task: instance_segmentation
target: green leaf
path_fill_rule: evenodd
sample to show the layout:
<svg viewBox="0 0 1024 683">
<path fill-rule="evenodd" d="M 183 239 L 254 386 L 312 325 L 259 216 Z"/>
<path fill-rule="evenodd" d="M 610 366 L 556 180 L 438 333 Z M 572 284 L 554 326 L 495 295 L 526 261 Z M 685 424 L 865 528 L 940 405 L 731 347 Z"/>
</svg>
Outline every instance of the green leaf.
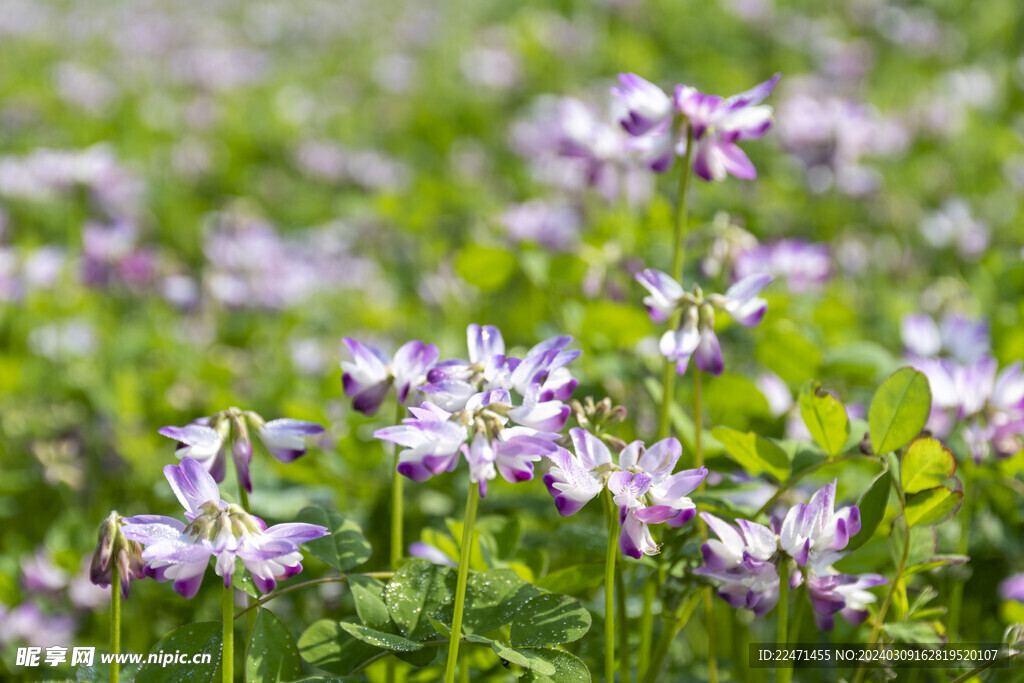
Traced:
<svg viewBox="0 0 1024 683">
<path fill-rule="evenodd" d="M 871 538 L 884 517 L 889 500 L 892 483 L 892 472 L 887 469 L 878 475 L 869 486 L 858 502 L 861 520 L 861 529 L 849 542 L 846 548 L 847 552 L 857 549 Z"/>
<path fill-rule="evenodd" d="M 343 630 L 337 621 L 325 619 L 313 623 L 298 639 L 298 650 L 303 660 L 332 674 L 347 675 L 368 660 L 380 653 L 381 649 L 359 641 Z"/>
<path fill-rule="evenodd" d="M 419 559 L 404 564 L 395 574 L 385 588 L 385 601 L 392 619 L 398 626 L 403 635 L 414 640 L 424 640 L 434 635 L 434 630 L 430 623 L 430 619 L 453 604 L 456 573 L 447 567 L 441 567 Z"/>
<path fill-rule="evenodd" d="M 460 276 L 468 282 L 485 291 L 496 291 L 502 289 L 511 279 L 517 268 L 517 260 L 509 250 L 481 246 L 476 244 L 469 244 L 461 250 L 455 259 L 455 269 Z"/>
<path fill-rule="evenodd" d="M 588 342 L 596 347 L 616 349 L 631 346 L 653 332 L 653 326 L 648 316 L 637 306 L 605 300 L 600 300 L 587 303 L 581 329 L 588 330 Z"/>
<path fill-rule="evenodd" d="M 504 559 L 512 557 L 519 545 L 523 533 L 520 519 L 516 516 L 493 515 L 477 520 L 476 528 L 483 532 L 487 532 L 494 541 L 494 551 L 497 558 Z"/>
<path fill-rule="evenodd" d="M 164 666 L 157 662 L 143 664 L 135 679 L 137 683 L 188 683 L 212 680 L 219 667 L 221 655 L 222 637 L 222 624 L 218 622 L 200 622 L 186 625 L 173 630 L 158 641 L 149 654 L 170 653 L 178 651 L 189 653 L 193 655 L 211 654 L 211 662 L 204 664 L 195 664 L 191 662 Z"/>
<path fill-rule="evenodd" d="M 378 580 L 361 574 L 350 574 L 347 578 L 353 597 L 357 613 L 362 623 L 371 628 L 388 631 L 394 628 L 384 597 L 384 584 Z"/>
<path fill-rule="evenodd" d="M 801 417 L 808 430 L 816 442 L 830 455 L 834 457 L 842 452 L 850 434 L 850 422 L 844 406 L 829 393 L 823 390 L 818 382 L 810 380 L 803 385 L 798 401 Z"/>
<path fill-rule="evenodd" d="M 773 326 L 764 330 L 762 338 L 755 347 L 755 355 L 760 362 L 773 371 L 786 382 L 792 385 L 799 384 L 809 377 L 818 376 L 821 359 L 821 353 L 819 345 L 811 342 L 796 331 L 795 326 L 787 321 L 777 321 Z"/>
<path fill-rule="evenodd" d="M 245 668 L 245 680 L 250 683 L 290 681 L 302 674 L 301 660 L 296 646 L 291 636 L 275 615 L 267 609 L 259 609 L 248 645 Z"/>
<path fill-rule="evenodd" d="M 901 482 L 904 493 L 911 494 L 935 487 L 955 474 L 956 464 L 953 454 L 938 441 L 930 438 L 918 438 L 912 442 L 901 460 Z"/>
<path fill-rule="evenodd" d="M 260 595 L 247 568 L 240 571 L 235 571 L 232 576 L 232 587 L 243 592 L 250 597 L 258 599 Z"/>
<path fill-rule="evenodd" d="M 469 574 L 466 595 L 466 609 L 463 622 L 463 630 L 468 633 L 485 633 L 510 623 L 518 610 L 530 599 L 541 594 L 540 590 L 524 581 L 512 569 L 496 569 Z"/>
<path fill-rule="evenodd" d="M 904 571 L 905 576 L 915 573 L 927 571 L 945 566 L 964 564 L 970 560 L 970 557 L 965 555 L 935 555 L 927 560 L 907 566 Z"/>
<path fill-rule="evenodd" d="M 932 397 L 927 378 L 924 374 L 910 367 L 905 367 L 896 372 L 884 381 L 874 395 L 869 410 L 869 428 L 872 447 L 875 453 L 880 455 L 900 449 L 918 435 L 924 427 L 930 414 Z"/>
<path fill-rule="evenodd" d="M 511 626 L 510 641 L 514 646 L 535 647 L 566 643 L 580 639 L 591 627 L 591 616 L 578 600 L 565 595 L 545 594 L 533 598 L 526 602 L 516 614 Z"/>
<path fill-rule="evenodd" d="M 790 473 L 790 462 L 785 452 L 779 446 L 765 438 L 752 433 L 745 433 L 726 427 L 717 427 L 712 430 L 712 435 L 722 443 L 730 457 L 750 474 L 754 475 L 767 473 L 781 483 L 787 479 Z"/>
<path fill-rule="evenodd" d="M 341 621 L 338 626 L 361 642 L 380 648 L 400 652 L 414 652 L 424 648 L 421 644 L 395 634 L 390 634 L 359 624 L 345 621 Z"/>
<path fill-rule="evenodd" d="M 520 683 L 590 683 L 592 679 L 586 665 L 578 658 L 570 653 L 559 650 L 544 648 L 521 649 L 520 652 L 532 651 L 534 656 L 543 658 L 555 667 L 555 673 L 550 675 L 542 675 L 535 669 L 528 671 L 519 679 Z"/>
<path fill-rule="evenodd" d="M 883 629 L 888 636 L 897 642 L 912 643 L 920 643 L 924 644 L 941 642 L 943 634 L 939 630 L 934 622 L 914 621 L 894 622 L 884 624 Z"/>
<path fill-rule="evenodd" d="M 338 511 L 317 507 L 307 507 L 298 514 L 297 522 L 316 524 L 328 528 L 330 535 L 307 542 L 303 545 L 313 555 L 332 567 L 344 572 L 366 562 L 372 554 L 372 549 L 358 524 L 344 518 Z"/>
<path fill-rule="evenodd" d="M 544 658 L 536 655 L 529 649 L 518 649 L 510 647 L 500 642 L 492 641 L 491 648 L 502 659 L 535 672 L 542 675 L 553 675 L 556 671 L 556 667 Z"/>
<path fill-rule="evenodd" d="M 954 515 L 962 503 L 963 493 L 959 488 L 959 481 L 954 479 L 957 488 L 951 488 L 947 486 L 940 486 L 916 493 L 908 498 L 905 512 L 907 521 L 911 526 L 932 525 L 942 523 Z"/>
<path fill-rule="evenodd" d="M 930 526 L 910 527 L 910 546 L 906 566 L 910 566 L 927 561 L 935 555 L 938 543 L 937 529 Z M 906 539 L 905 531 L 901 515 L 894 520 L 890 536 L 890 551 L 894 564 L 898 566 L 901 560 Z"/>
<path fill-rule="evenodd" d="M 550 573 L 536 582 L 537 586 L 553 593 L 566 594 L 576 596 L 588 592 L 603 584 L 605 568 L 603 564 L 591 563 L 571 566 Z"/>
</svg>

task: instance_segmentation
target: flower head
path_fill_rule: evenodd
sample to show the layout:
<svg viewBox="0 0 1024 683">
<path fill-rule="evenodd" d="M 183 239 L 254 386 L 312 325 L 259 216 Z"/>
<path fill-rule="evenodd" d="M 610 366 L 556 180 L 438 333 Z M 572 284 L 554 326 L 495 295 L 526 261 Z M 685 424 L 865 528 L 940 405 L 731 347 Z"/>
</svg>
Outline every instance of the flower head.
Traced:
<svg viewBox="0 0 1024 683">
<path fill-rule="evenodd" d="M 780 547 L 796 561 L 799 566 L 808 566 L 819 572 L 839 560 L 850 538 L 859 533 L 861 525 L 858 506 L 849 506 L 838 511 L 834 510 L 836 484 L 835 480 L 820 489 L 813 495 L 809 503 L 801 503 L 790 509 L 781 524 L 779 535 Z"/>
<path fill-rule="evenodd" d="M 636 275 L 636 279 L 648 290 L 649 295 L 643 300 L 653 320 L 660 322 L 667 320 L 678 311 L 680 315 L 678 327 L 665 332 L 660 341 L 659 348 L 663 356 L 676 363 L 678 374 L 685 373 L 691 357 L 695 355 L 698 368 L 717 376 L 723 372 L 724 365 L 719 342 L 714 329 L 716 309 L 730 314 L 735 321 L 744 326 L 757 326 L 767 312 L 767 301 L 756 295 L 772 281 L 772 276 L 764 274 L 752 275 L 734 284 L 724 294 L 712 294 L 706 297 L 697 285 L 692 292 L 686 292 L 680 284 L 663 272 L 653 269 L 646 269 Z"/>
<path fill-rule="evenodd" d="M 691 137 L 696 146 L 692 152 L 694 172 L 706 181 L 721 181 L 729 174 L 746 179 L 756 178 L 756 170 L 737 142 L 761 137 L 772 126 L 772 108 L 760 103 L 769 96 L 780 78 L 779 74 L 747 91 L 728 98 L 704 94 L 689 86 L 677 85 L 671 98 L 657 86 L 633 74 L 619 74 L 620 85 L 612 88 L 612 92 L 626 112 L 619 122 L 634 139 L 633 148 L 653 171 L 664 172 L 670 167 L 674 156 L 686 153 L 687 141 Z M 677 126 L 676 113 L 681 121 Z"/>
<path fill-rule="evenodd" d="M 230 586 L 236 558 L 241 559 L 259 589 L 265 593 L 273 590 L 277 581 L 297 574 L 302 570 L 300 544 L 327 535 L 329 530 L 321 526 L 303 523 L 280 524 L 269 528 L 263 520 L 246 512 L 240 506 L 223 502 L 214 479 L 197 461 L 186 457 L 179 465 L 169 465 L 164 468 L 165 477 L 185 511 L 186 524 L 173 518 L 155 515 L 144 515 L 125 519 L 124 536 L 145 546 L 140 557 L 146 561 L 145 572 L 159 581 L 174 580 L 174 590 L 189 599 L 198 592 L 211 557 L 216 557 L 215 572 L 224 579 L 225 588 Z"/>
<path fill-rule="evenodd" d="M 567 336 L 554 337 L 536 345 L 521 359 L 506 355 L 503 337 L 497 327 L 472 324 L 467 329 L 468 360 L 455 359 L 438 362 L 428 373 L 428 383 L 419 388 L 430 399 L 408 410 L 412 416 L 403 420 L 402 424 L 376 430 L 375 437 L 404 446 L 399 455 L 398 471 L 416 481 L 423 481 L 442 472 L 455 470 L 461 453 L 468 462 L 471 482 L 479 484 L 481 495 L 486 495 L 486 482 L 499 475 L 512 483 L 532 479 L 533 463 L 554 450 L 553 441 L 568 419 L 570 408 L 562 402 L 571 396 L 577 383 L 565 366 L 581 353 L 566 349 L 572 338 Z"/>
<path fill-rule="evenodd" d="M 696 515 L 696 506 L 688 496 L 702 483 L 707 474 L 706 468 L 672 472 L 682 453 L 680 442 L 673 438 L 661 440 L 646 450 L 642 442 L 636 441 L 624 447 L 615 461 L 605 442 L 587 430 L 576 428 L 569 430 L 575 452 L 560 448 L 548 456 L 553 463 L 549 473 L 544 476 L 544 482 L 555 501 L 556 508 L 563 517 L 573 515 L 607 487 L 620 511 L 620 548 L 624 554 L 636 558 L 657 553 L 659 549 L 648 529 L 649 524 L 667 523 L 671 526 L 682 526 Z"/>
<path fill-rule="evenodd" d="M 142 547 L 136 542 L 128 539 L 123 529 L 125 521 L 114 510 L 100 526 L 98 543 L 90 565 L 90 579 L 94 584 L 105 587 L 112 583 L 113 565 L 117 566 L 120 589 L 123 597 L 128 598 L 129 586 L 132 580 L 144 578 L 145 563 L 142 557 Z"/>
<path fill-rule="evenodd" d="M 282 463 L 292 462 L 306 452 L 305 438 L 325 432 L 320 424 L 291 419 L 279 419 L 268 422 L 252 411 L 242 411 L 237 408 L 229 408 L 210 417 L 203 417 L 183 427 L 166 426 L 157 432 L 178 442 L 176 454 L 179 459 L 189 458 L 201 462 L 217 483 L 223 481 L 226 468 L 226 453 L 229 445 L 240 485 L 248 492 L 252 491 L 250 468 L 253 453 L 249 430 L 253 428 L 270 454 Z"/>
<path fill-rule="evenodd" d="M 412 340 L 399 348 L 392 359 L 377 349 L 347 337 L 343 340 L 353 356 L 353 362 L 342 361 L 341 366 L 344 372 L 342 378 L 345 394 L 353 397 L 353 408 L 368 415 L 374 415 L 385 399 L 389 387 L 395 386 L 399 403 L 405 404 L 411 391 L 425 382 L 428 371 L 437 361 L 439 354 L 435 345 Z"/>
</svg>

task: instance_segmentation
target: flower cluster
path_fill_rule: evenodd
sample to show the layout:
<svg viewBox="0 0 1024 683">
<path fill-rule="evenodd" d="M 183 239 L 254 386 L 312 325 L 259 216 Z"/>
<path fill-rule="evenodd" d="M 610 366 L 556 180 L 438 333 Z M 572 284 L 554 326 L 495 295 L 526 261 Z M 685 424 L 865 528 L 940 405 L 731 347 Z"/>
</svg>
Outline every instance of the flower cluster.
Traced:
<svg viewBox="0 0 1024 683">
<path fill-rule="evenodd" d="M 216 557 L 215 572 L 224 579 L 224 587 L 230 587 L 236 558 L 242 560 L 260 591 L 265 593 L 274 589 L 277 581 L 300 573 L 302 555 L 298 545 L 328 535 L 328 530 L 321 526 L 303 523 L 279 524 L 269 528 L 263 520 L 248 513 L 239 506 L 223 501 L 213 477 L 198 461 L 187 457 L 178 465 L 169 465 L 164 468 L 165 477 L 185 511 L 186 524 L 177 519 L 156 515 L 144 515 L 127 518 L 122 529 L 125 538 L 145 546 L 140 557 L 146 561 L 145 573 L 159 581 L 174 580 L 174 590 L 187 599 L 198 593 L 211 557 Z"/>
<path fill-rule="evenodd" d="M 306 453 L 306 437 L 318 435 L 325 431 L 321 425 L 299 420 L 284 418 L 267 422 L 255 412 L 242 410 L 233 407 L 209 417 L 200 418 L 183 427 L 166 426 L 158 430 L 159 434 L 178 441 L 176 456 L 182 459 L 190 458 L 200 462 L 218 483 L 224 480 L 226 466 L 226 449 L 230 445 L 239 483 L 248 492 L 252 491 L 250 468 L 253 452 L 249 431 L 250 427 L 254 430 L 270 454 L 282 463 L 289 463 Z"/>
<path fill-rule="evenodd" d="M 836 485 L 834 481 L 818 490 L 808 503 L 801 503 L 791 508 L 782 520 L 773 519 L 771 528 L 745 520 L 738 520 L 734 526 L 708 513 L 700 514 L 718 537 L 701 546 L 705 564 L 694 572 L 712 579 L 720 585 L 718 594 L 733 607 L 749 609 L 760 617 L 772 610 L 778 602 L 780 586 L 779 563 L 794 561 L 799 569 L 790 576 L 789 587 L 793 589 L 805 583 L 818 628 L 830 631 L 834 624 L 834 614 L 839 613 L 852 624 L 861 624 L 868 616 L 867 605 L 877 599 L 868 589 L 888 582 L 885 578 L 876 574 L 853 576 L 840 573 L 831 566 L 842 557 L 849 540 L 860 531 L 859 509 L 855 506 L 834 510 Z"/>
<path fill-rule="evenodd" d="M 643 157 L 651 169 L 657 172 L 665 172 L 671 167 L 674 156 L 687 154 L 687 137 L 693 138 L 695 146 L 692 155 L 694 172 L 706 181 L 721 181 L 729 174 L 749 180 L 756 177 L 756 168 L 736 143 L 761 137 L 772 126 L 772 108 L 760 103 L 769 95 L 780 78 L 779 74 L 747 91 L 728 98 L 704 94 L 689 86 L 677 84 L 672 98 L 656 85 L 634 74 L 628 73 L 619 75 L 620 85 L 612 87 L 612 93 L 622 104 L 626 112 L 619 122 L 634 139 L 634 147 Z"/>
<path fill-rule="evenodd" d="M 611 451 L 601 439 L 584 429 L 574 428 L 569 431 L 575 453 L 562 448 L 549 455 L 553 466 L 543 479 L 562 517 L 574 514 L 606 488 L 613 494 L 613 501 L 618 506 L 621 528 L 619 544 L 623 554 L 636 558 L 659 553 L 659 549 L 647 525 L 665 522 L 674 527 L 680 527 L 696 515 L 696 506 L 688 496 L 701 485 L 708 473 L 705 467 L 672 473 L 682 453 L 681 445 L 676 438 L 662 439 L 646 450 L 642 442 L 636 441 L 625 446 L 618 455 L 617 463 L 613 462 Z"/>
<path fill-rule="evenodd" d="M 767 309 L 767 301 L 756 295 L 773 280 L 772 276 L 765 274 L 752 275 L 734 284 L 724 294 L 712 294 L 706 297 L 696 284 L 691 292 L 686 292 L 680 284 L 663 272 L 653 269 L 647 269 L 637 274 L 636 279 L 651 293 L 643 300 L 654 322 L 665 322 L 678 312 L 678 327 L 665 332 L 660 341 L 659 347 L 663 356 L 676 363 L 679 375 L 686 372 L 691 356 L 695 356 L 698 368 L 717 376 L 723 372 L 724 364 L 719 343 L 715 332 L 715 309 L 725 311 L 739 324 L 750 327 L 760 324 Z"/>
<path fill-rule="evenodd" d="M 398 471 L 414 481 L 423 481 L 442 472 L 454 470 L 462 453 L 469 465 L 471 482 L 479 484 L 481 496 L 486 495 L 486 483 L 498 474 L 510 482 L 529 480 L 533 475 L 533 463 L 554 450 L 553 441 L 568 419 L 570 408 L 562 402 L 570 397 L 577 383 L 565 366 L 579 356 L 580 352 L 565 350 L 572 337 L 558 336 L 537 344 L 521 359 L 505 355 L 504 341 L 498 328 L 473 324 L 467 330 L 469 360 L 445 360 L 434 365 L 427 373 L 427 384 L 419 386 L 419 391 L 429 398 L 420 405 L 408 408 L 412 415 L 401 424 L 377 430 L 374 437 L 396 443 L 405 448 L 399 455 Z"/>
</svg>

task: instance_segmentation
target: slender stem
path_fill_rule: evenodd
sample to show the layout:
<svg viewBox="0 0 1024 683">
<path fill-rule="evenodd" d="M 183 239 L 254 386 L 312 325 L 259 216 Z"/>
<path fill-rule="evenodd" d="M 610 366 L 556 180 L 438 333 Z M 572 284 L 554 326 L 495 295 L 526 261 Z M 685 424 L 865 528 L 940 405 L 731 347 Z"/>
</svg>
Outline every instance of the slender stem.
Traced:
<svg viewBox="0 0 1024 683">
<path fill-rule="evenodd" d="M 692 127 L 687 126 L 688 132 L 686 151 L 680 174 L 676 204 L 675 208 L 671 267 L 669 274 L 682 280 L 682 269 L 684 248 L 683 244 L 688 216 L 687 190 L 691 173 L 691 163 L 693 143 Z M 676 366 L 671 360 L 666 359 L 662 379 L 663 390 L 658 429 L 659 438 L 665 438 L 671 435 L 670 411 L 675 392 Z M 679 320 L 678 314 L 674 319 L 673 325 L 678 326 Z"/>
<path fill-rule="evenodd" d="M 970 457 L 960 471 L 966 493 L 962 508 L 958 513 L 960 517 L 960 536 L 958 540 L 958 554 L 967 555 L 969 548 L 969 542 L 970 524 L 974 499 L 977 494 L 976 487 L 972 487 Z M 951 589 L 947 623 L 948 642 L 956 642 L 959 634 L 959 626 L 961 617 L 965 580 L 955 580 Z"/>
<path fill-rule="evenodd" d="M 788 644 L 788 609 L 789 586 L 789 562 L 785 555 L 779 565 L 779 578 L 780 582 L 779 593 L 779 599 L 777 605 L 778 618 L 777 645 L 783 648 Z M 785 662 L 780 662 L 776 667 L 776 683 L 789 683 L 792 679 L 792 668 Z"/>
<path fill-rule="evenodd" d="M 463 526 L 463 531 L 454 608 L 454 612 L 446 666 L 445 683 L 454 683 L 456 671 L 457 666 L 466 588 L 468 577 L 473 535 L 473 530 L 479 496 L 478 486 L 470 481 Z"/>
<path fill-rule="evenodd" d="M 241 505 L 246 512 L 250 512 L 250 505 L 247 492 L 241 482 L 239 480 L 239 500 Z"/>
<path fill-rule="evenodd" d="M 752 519 L 756 519 L 767 512 L 779 499 L 785 492 L 791 488 L 803 478 L 827 466 L 845 461 L 856 459 L 874 460 L 873 456 L 856 453 L 846 455 L 817 463 L 791 475 L 789 479 L 780 486 L 773 496 L 766 501 L 754 514 Z"/>
<path fill-rule="evenodd" d="M 223 629 L 222 652 L 222 683 L 234 683 L 233 667 L 234 663 L 234 610 L 233 589 L 230 585 L 224 587 L 222 597 L 222 621 Z"/>
<path fill-rule="evenodd" d="M 873 646 L 877 641 L 883 626 L 885 617 L 895 592 L 902 578 L 908 559 L 911 540 L 910 535 L 910 527 L 906 519 L 904 494 L 898 485 L 893 482 L 900 499 L 905 536 L 903 552 L 895 574 L 884 599 L 875 618 L 874 623 L 867 646 Z M 863 683 L 868 670 L 862 664 L 858 669 L 855 679 L 855 683 Z"/>
<path fill-rule="evenodd" d="M 392 569 L 397 569 L 403 555 L 403 477 L 398 471 L 399 449 L 394 445 L 394 466 L 392 470 L 391 505 L 391 539 L 390 556 Z M 403 404 L 396 399 L 396 424 L 400 424 L 405 412 Z"/>
<path fill-rule="evenodd" d="M 620 683 L 631 683 L 629 636 L 627 617 L 623 571 L 623 566 L 620 561 L 616 567 L 615 592 L 618 639 Z"/>
<path fill-rule="evenodd" d="M 112 572 L 110 618 L 110 652 L 115 655 L 120 653 L 121 609 L 121 594 L 119 568 L 116 558 L 112 558 L 111 565 Z M 119 661 L 111 657 L 109 683 L 118 683 L 119 677 Z"/>
<path fill-rule="evenodd" d="M 705 626 L 708 635 L 707 658 L 710 683 L 718 683 L 717 650 L 714 595 L 711 586 L 706 586 L 703 591 Z M 693 367 L 694 385 L 693 408 L 695 465 L 698 469 L 704 467 L 705 462 L 703 448 L 703 415 L 702 392 L 702 374 L 699 368 Z M 706 542 L 708 538 L 707 526 L 700 522 L 699 530 L 702 541 Z M 703 487 L 703 481 L 699 490 Z"/>
<path fill-rule="evenodd" d="M 641 678 L 642 683 L 655 683 L 658 678 L 662 663 L 667 656 L 671 646 L 679 632 L 688 622 L 696 608 L 701 596 L 696 592 L 682 601 L 670 619 L 666 619 L 666 623 L 663 629 L 657 645 L 652 655 L 651 662 Z"/>
<path fill-rule="evenodd" d="M 653 635 L 653 603 L 657 590 L 657 586 L 653 579 L 657 575 L 652 572 L 647 575 L 642 588 L 643 602 L 643 610 L 640 621 L 640 643 L 638 655 L 637 668 L 638 673 L 646 671 L 649 665 Z"/>
<path fill-rule="evenodd" d="M 614 683 L 615 665 L 615 609 L 614 594 L 615 572 L 618 549 L 618 535 L 615 530 L 618 525 L 617 512 L 610 492 L 606 488 L 605 495 L 608 529 L 608 543 L 607 547 L 604 585 L 605 593 L 605 677 L 606 683 Z"/>
</svg>

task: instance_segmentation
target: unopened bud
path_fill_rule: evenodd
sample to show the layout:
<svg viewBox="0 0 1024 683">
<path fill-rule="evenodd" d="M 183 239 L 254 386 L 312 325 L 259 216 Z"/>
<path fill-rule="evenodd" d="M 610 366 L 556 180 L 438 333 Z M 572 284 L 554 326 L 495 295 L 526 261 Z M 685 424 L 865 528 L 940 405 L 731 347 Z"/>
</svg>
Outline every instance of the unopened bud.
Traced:
<svg viewBox="0 0 1024 683">
<path fill-rule="evenodd" d="M 145 561 L 142 557 L 142 546 L 137 542 L 128 540 L 123 534 L 121 528 L 123 520 L 114 510 L 100 526 L 97 546 L 90 565 L 90 579 L 94 584 L 105 587 L 113 582 L 113 565 L 117 565 L 120 589 L 123 596 L 127 598 L 130 581 L 144 577 Z"/>
</svg>

